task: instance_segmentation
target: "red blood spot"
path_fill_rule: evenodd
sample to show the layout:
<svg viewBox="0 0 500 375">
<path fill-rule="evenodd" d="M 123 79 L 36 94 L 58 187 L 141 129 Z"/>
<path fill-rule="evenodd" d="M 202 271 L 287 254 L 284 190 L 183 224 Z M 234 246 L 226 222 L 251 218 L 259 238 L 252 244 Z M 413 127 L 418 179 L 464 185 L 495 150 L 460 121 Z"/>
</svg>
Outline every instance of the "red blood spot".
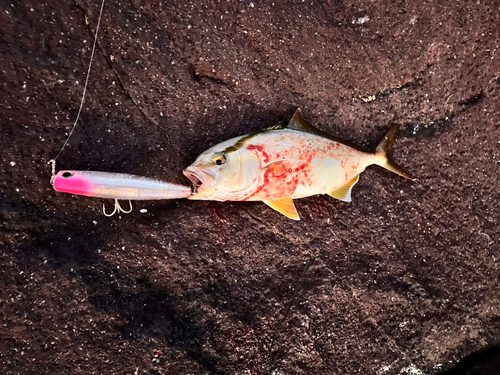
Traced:
<svg viewBox="0 0 500 375">
<path fill-rule="evenodd" d="M 288 164 L 289 166 L 290 162 L 285 161 L 281 161 L 283 162 L 278 162 L 270 164 L 267 168 L 272 174 L 274 177 L 278 177 L 282 176 L 287 173 L 287 170 L 291 172 L 291 168 L 286 169 Z"/>
<path fill-rule="evenodd" d="M 221 215 L 217 209 L 217 206 L 211 206 L 210 209 L 212 214 L 217 218 L 219 222 L 224 223 L 228 221 Z"/>
<path fill-rule="evenodd" d="M 269 184 L 269 170 L 266 170 L 264 174 L 263 181 L 263 183 L 259 186 L 257 188 L 252 194 L 247 197 L 242 200 L 245 201 L 246 201 L 251 198 L 258 195 L 263 190 L 265 186 Z"/>
<path fill-rule="evenodd" d="M 254 199 L 267 199 L 271 200 L 293 196 L 299 184 L 308 187 L 313 187 L 316 181 L 312 162 L 317 154 L 316 150 L 312 150 L 308 147 L 290 147 L 286 149 L 282 149 L 279 154 L 268 155 L 263 146 L 255 145 L 249 145 L 248 149 L 257 151 L 264 161 L 276 161 L 268 166 L 265 170 L 261 178 L 261 183 L 252 194 L 243 200 Z M 279 161 L 277 160 L 280 155 L 283 159 Z M 299 161 L 294 163 L 293 159 Z"/>
<path fill-rule="evenodd" d="M 268 199 L 272 200 L 292 196 L 296 189 L 297 188 L 299 179 L 295 177 L 295 175 L 288 172 L 291 169 L 290 166 L 292 162 L 285 160 L 286 161 L 277 162 L 269 165 L 264 172 L 262 179 L 262 184 L 257 188 L 255 192 L 245 199 L 246 200 L 255 197 L 262 199 Z"/>
<path fill-rule="evenodd" d="M 247 149 L 252 150 L 254 150 L 261 154 L 262 157 L 264 162 L 267 163 L 269 162 L 269 156 L 266 151 L 265 151 L 263 146 L 259 145 L 249 145 L 248 144 Z"/>
</svg>

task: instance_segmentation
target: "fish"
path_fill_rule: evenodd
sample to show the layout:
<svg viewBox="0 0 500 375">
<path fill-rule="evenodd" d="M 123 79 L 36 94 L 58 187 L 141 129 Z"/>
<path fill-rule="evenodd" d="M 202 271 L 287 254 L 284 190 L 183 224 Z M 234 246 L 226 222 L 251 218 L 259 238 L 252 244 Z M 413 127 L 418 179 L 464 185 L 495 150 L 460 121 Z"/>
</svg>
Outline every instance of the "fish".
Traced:
<svg viewBox="0 0 500 375">
<path fill-rule="evenodd" d="M 309 124 L 304 118 L 299 107 L 286 126 L 274 126 L 254 133 L 233 138 L 212 147 L 200 154 L 193 163 L 182 172 L 193 183 L 194 193 L 186 198 L 194 200 L 237 201 L 261 201 L 290 219 L 301 220 L 293 200 L 321 194 L 325 194 L 342 201 L 351 202 L 351 189 L 358 182 L 360 174 L 370 165 L 378 165 L 407 179 L 414 180 L 411 175 L 389 158 L 388 153 L 396 138 L 400 127 L 394 124 L 374 152 L 368 152 L 361 147 L 327 133 Z"/>
</svg>

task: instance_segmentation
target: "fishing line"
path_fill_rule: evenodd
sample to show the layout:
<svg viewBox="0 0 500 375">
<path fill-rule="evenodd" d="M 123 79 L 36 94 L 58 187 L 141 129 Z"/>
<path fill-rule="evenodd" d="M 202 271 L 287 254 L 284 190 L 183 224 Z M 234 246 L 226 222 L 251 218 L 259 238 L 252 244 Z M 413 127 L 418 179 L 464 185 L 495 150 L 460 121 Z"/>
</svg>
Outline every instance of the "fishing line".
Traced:
<svg viewBox="0 0 500 375">
<path fill-rule="evenodd" d="M 96 28 L 94 40 L 91 55 L 88 69 L 81 100 L 80 106 L 78 111 L 77 116 L 72 128 L 63 145 L 56 156 L 56 157 L 48 161 L 48 164 L 51 164 L 51 169 L 52 173 L 51 184 L 55 176 L 56 165 L 56 161 L 68 143 L 75 129 L 81 113 L 84 103 L 87 87 L 88 83 L 96 46 L 97 42 L 99 28 L 104 6 L 105 0 L 102 0 L 99 16 Z"/>
</svg>

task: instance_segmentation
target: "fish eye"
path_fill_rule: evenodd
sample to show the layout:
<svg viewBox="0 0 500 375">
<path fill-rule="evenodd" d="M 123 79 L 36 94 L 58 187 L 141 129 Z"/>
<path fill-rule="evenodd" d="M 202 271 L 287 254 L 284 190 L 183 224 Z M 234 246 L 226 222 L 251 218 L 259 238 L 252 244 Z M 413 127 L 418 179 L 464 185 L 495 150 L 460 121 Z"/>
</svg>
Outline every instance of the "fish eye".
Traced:
<svg viewBox="0 0 500 375">
<path fill-rule="evenodd" d="M 74 174 L 73 172 L 64 172 L 62 175 L 63 178 L 67 179 L 75 175 Z"/>
<path fill-rule="evenodd" d="M 226 158 L 222 155 L 217 155 L 212 158 L 212 162 L 219 166 L 224 164 L 226 162 Z"/>
</svg>

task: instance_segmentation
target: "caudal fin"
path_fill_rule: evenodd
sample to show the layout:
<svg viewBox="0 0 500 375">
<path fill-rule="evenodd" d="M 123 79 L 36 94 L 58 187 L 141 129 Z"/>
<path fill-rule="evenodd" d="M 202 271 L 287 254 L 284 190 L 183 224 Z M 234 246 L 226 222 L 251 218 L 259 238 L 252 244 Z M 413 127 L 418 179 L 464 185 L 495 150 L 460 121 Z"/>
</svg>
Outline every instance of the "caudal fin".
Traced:
<svg viewBox="0 0 500 375">
<path fill-rule="evenodd" d="M 383 140 L 379 144 L 376 149 L 375 153 L 378 157 L 378 161 L 376 164 L 384 168 L 410 180 L 415 180 L 411 175 L 389 158 L 388 153 L 396 138 L 398 134 L 400 127 L 399 125 L 395 125 L 388 131 Z"/>
</svg>

